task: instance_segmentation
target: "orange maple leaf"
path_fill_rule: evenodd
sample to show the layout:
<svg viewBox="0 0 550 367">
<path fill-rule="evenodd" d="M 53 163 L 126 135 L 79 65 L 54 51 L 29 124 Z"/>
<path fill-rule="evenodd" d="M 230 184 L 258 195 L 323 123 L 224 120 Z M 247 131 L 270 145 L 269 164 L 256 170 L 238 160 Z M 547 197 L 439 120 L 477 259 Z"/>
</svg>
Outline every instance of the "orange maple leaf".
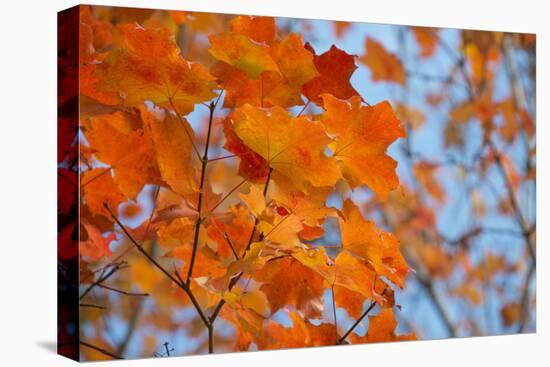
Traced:
<svg viewBox="0 0 550 367">
<path fill-rule="evenodd" d="M 367 343 L 386 342 L 415 340 L 417 340 L 415 333 L 400 335 L 396 335 L 395 330 L 397 326 L 397 322 L 392 308 L 383 308 L 378 315 L 373 316 L 369 316 L 369 328 L 367 333 L 365 336 L 361 337 L 356 334 L 351 334 L 349 339 L 353 343 Z"/>
<path fill-rule="evenodd" d="M 142 189 L 144 185 L 157 183 L 160 177 L 159 169 L 156 163 L 154 150 L 150 135 L 144 129 L 139 113 L 118 111 L 112 114 L 100 115 L 90 119 L 85 119 L 82 123 L 85 136 L 95 156 L 102 162 L 112 167 L 114 172 L 114 179 L 122 192 L 130 198 L 135 199 L 137 195 Z"/>
<path fill-rule="evenodd" d="M 366 54 L 359 59 L 363 63 L 370 68 L 372 75 L 372 81 L 381 81 L 394 82 L 403 85 L 405 84 L 405 70 L 399 58 L 394 54 L 386 50 L 382 44 L 376 41 L 371 38 L 367 37 L 365 44 Z"/>
<path fill-rule="evenodd" d="M 196 63 L 190 63 L 182 57 L 173 37 L 167 29 L 147 29 L 134 24 L 123 24 L 118 26 L 113 47 L 108 56 L 97 68 L 95 74 L 101 80 L 101 90 L 118 92 L 122 95 L 126 104 L 130 106 L 139 107 L 144 101 L 149 100 L 162 107 L 175 109 L 180 114 L 185 115 L 194 110 L 195 104 L 210 100 L 215 96 L 213 91 L 216 87 L 215 82 L 204 66 Z"/>
<path fill-rule="evenodd" d="M 321 106 L 324 104 L 321 95 L 327 93 L 342 99 L 347 99 L 353 96 L 359 96 L 359 94 L 353 87 L 350 82 L 350 78 L 357 68 L 355 61 L 356 56 L 348 54 L 333 45 L 329 50 L 320 55 L 316 55 L 314 50 L 309 43 L 306 43 L 305 48 L 311 51 L 314 55 L 314 64 L 320 75 L 303 85 L 302 90 L 303 94 L 310 100 Z"/>
<path fill-rule="evenodd" d="M 404 281 L 409 269 L 408 265 L 401 253 L 399 240 L 393 235 L 378 228 L 375 223 L 364 219 L 359 209 L 352 201 L 348 199 L 344 203 L 341 215 L 339 219 L 342 242 L 343 247 L 363 259 L 380 275 L 384 276 L 400 287 L 403 287 Z"/>
<path fill-rule="evenodd" d="M 193 144 L 194 134 L 192 129 L 188 122 L 184 119 L 179 119 L 175 116 L 165 111 L 157 110 L 150 111 L 143 105 L 140 110 L 143 121 L 145 125 L 150 131 L 158 165 L 162 178 L 177 193 L 184 195 L 196 192 L 198 187 L 195 177 L 192 160 L 193 154 Z"/>
<path fill-rule="evenodd" d="M 387 147 L 398 138 L 405 137 L 405 129 L 395 115 L 390 104 L 386 101 L 373 106 L 362 106 L 360 98 L 354 97 L 349 101 L 343 101 L 325 93 L 323 97 L 326 111 L 322 119 L 329 133 L 336 135 L 336 143 L 331 146 L 334 152 L 334 156 L 341 162 L 341 166 L 344 176 L 353 188 L 366 183 L 381 199 L 385 199 L 389 191 L 396 189 L 399 183 L 395 170 L 398 163 L 386 154 Z"/>
<path fill-rule="evenodd" d="M 251 149 L 265 159 L 275 172 L 283 175 L 294 182 L 298 188 L 302 188 L 309 184 L 317 187 L 334 185 L 341 176 L 334 159 L 325 155 L 324 150 L 331 140 L 320 123 L 313 122 L 304 116 L 292 118 L 286 110 L 275 105 L 271 111 L 264 110 L 247 104 L 234 111 L 231 117 L 233 121 L 233 127 L 237 136 Z"/>
</svg>

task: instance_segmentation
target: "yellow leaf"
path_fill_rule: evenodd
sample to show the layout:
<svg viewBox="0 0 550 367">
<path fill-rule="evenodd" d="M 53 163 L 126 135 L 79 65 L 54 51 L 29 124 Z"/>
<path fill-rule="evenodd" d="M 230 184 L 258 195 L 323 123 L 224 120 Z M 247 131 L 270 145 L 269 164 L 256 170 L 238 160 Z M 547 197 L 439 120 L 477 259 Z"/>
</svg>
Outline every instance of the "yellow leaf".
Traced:
<svg viewBox="0 0 550 367">
<path fill-rule="evenodd" d="M 252 214 L 257 217 L 263 212 L 266 206 L 265 199 L 263 193 L 259 188 L 254 185 L 250 185 L 250 190 L 248 194 L 238 193 L 238 195 L 241 199 L 246 205 Z"/>
</svg>

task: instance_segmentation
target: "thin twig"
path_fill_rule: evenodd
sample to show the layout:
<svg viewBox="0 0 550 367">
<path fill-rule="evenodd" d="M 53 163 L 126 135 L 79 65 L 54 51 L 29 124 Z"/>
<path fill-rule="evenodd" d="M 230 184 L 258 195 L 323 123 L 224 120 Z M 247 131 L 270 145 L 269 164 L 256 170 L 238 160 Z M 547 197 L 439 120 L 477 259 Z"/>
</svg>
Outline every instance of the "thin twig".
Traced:
<svg viewBox="0 0 550 367">
<path fill-rule="evenodd" d="M 301 115 L 306 109 L 309 105 L 311 101 L 308 98 L 308 100 L 303 107 L 299 112 L 296 117 L 302 116 Z"/>
<path fill-rule="evenodd" d="M 239 260 L 239 257 L 237 253 L 227 232 L 224 232 L 224 238 L 229 246 L 236 260 Z"/>
<path fill-rule="evenodd" d="M 136 248 L 141 253 L 156 267 L 173 282 L 181 288 L 188 295 L 201 319 L 206 326 L 208 326 L 209 322 L 198 302 L 191 291 L 188 285 L 182 281 L 178 279 L 172 275 L 161 265 L 151 256 L 148 254 L 140 243 L 138 243 L 114 214 L 108 205 L 104 204 L 105 207 L 108 211 L 111 216 L 123 231 L 129 240 L 133 243 Z"/>
<path fill-rule="evenodd" d="M 187 123 L 181 116 L 178 112 L 171 98 L 170 97 L 169 102 L 171 107 L 174 111 L 175 114 L 182 124 L 184 128 L 184 130 L 187 136 L 191 143 L 193 150 L 199 159 L 201 159 L 201 156 L 196 145 L 195 144 L 194 140 L 191 135 L 187 128 Z"/>
<path fill-rule="evenodd" d="M 79 300 L 82 300 L 92 289 L 108 279 L 124 266 L 125 266 L 125 262 L 121 263 L 118 263 L 113 266 L 107 273 L 104 273 L 94 282 L 85 290 L 79 298 Z M 103 271 L 105 272 L 107 268 L 106 267 Z"/>
<path fill-rule="evenodd" d="M 336 344 L 339 344 L 338 331 L 338 324 L 336 310 L 336 305 L 334 288 L 334 284 L 333 283 L 331 287 L 332 301 L 332 306 L 333 316 L 335 327 L 335 332 Z"/>
<path fill-rule="evenodd" d="M 109 167 L 104 170 L 104 171 L 93 177 L 86 182 L 80 185 L 80 189 L 82 189 L 86 186 L 88 185 L 95 180 L 101 177 L 107 173 L 110 173 L 113 167 Z"/>
<path fill-rule="evenodd" d="M 524 332 L 528 321 L 529 321 L 529 303 L 530 287 L 532 278 L 535 272 L 535 267 L 534 263 L 531 263 L 524 282 L 522 296 L 520 302 L 520 319 L 518 329 L 518 333 Z"/>
<path fill-rule="evenodd" d="M 80 302 L 79 307 L 89 308 L 93 308 L 105 310 L 108 308 L 105 306 L 100 305 L 85 303 L 81 303 Z"/>
<path fill-rule="evenodd" d="M 202 215 L 202 207 L 204 191 L 204 186 L 208 161 L 208 153 L 213 121 L 214 110 L 216 105 L 212 102 L 209 107 L 209 119 L 204 152 L 201 161 L 201 172 L 197 208 L 198 216 L 195 224 L 194 237 L 192 248 L 191 258 L 190 259 L 186 283 L 189 284 L 194 268 L 194 264 L 198 247 L 198 243 L 201 225 L 203 220 Z"/>
<path fill-rule="evenodd" d="M 98 284 L 98 287 L 105 289 L 128 296 L 149 297 L 147 296 L 151 296 L 147 293 L 138 293 L 130 292 L 122 290 L 115 288 L 102 284 Z"/>
<path fill-rule="evenodd" d="M 234 154 L 231 155 L 228 155 L 215 158 L 209 159 L 208 158 L 208 162 L 212 162 L 221 160 L 233 158 L 238 156 Z"/>
<path fill-rule="evenodd" d="M 242 259 L 246 255 L 253 241 L 256 229 L 259 222 L 259 218 L 256 218 L 254 224 L 253 228 L 246 247 L 241 257 Z M 225 299 L 221 299 L 215 309 L 211 315 L 209 319 L 210 323 L 214 323 L 218 315 L 225 303 Z M 263 193 L 264 198 L 266 197 L 273 169 L 270 167 L 264 188 Z M 238 275 L 230 280 L 228 287 L 229 292 L 233 287 L 240 279 L 244 273 L 240 272 Z"/>
<path fill-rule="evenodd" d="M 91 344 L 83 341 L 80 341 L 80 345 L 82 345 L 86 347 L 94 350 L 115 359 L 123 359 L 123 358 L 111 352 L 104 349 Z"/>
<path fill-rule="evenodd" d="M 249 181 L 245 178 L 241 181 L 221 198 L 208 212 L 205 216 L 205 217 L 209 215 L 214 212 L 215 208 L 216 209 L 226 200 L 241 186 L 246 182 Z"/>
<path fill-rule="evenodd" d="M 342 344 L 345 340 L 353 331 L 362 321 L 372 310 L 376 306 L 376 302 L 372 301 L 368 308 L 364 311 L 362 315 L 358 318 L 346 333 L 339 339 L 338 338 L 337 344 Z"/>
</svg>

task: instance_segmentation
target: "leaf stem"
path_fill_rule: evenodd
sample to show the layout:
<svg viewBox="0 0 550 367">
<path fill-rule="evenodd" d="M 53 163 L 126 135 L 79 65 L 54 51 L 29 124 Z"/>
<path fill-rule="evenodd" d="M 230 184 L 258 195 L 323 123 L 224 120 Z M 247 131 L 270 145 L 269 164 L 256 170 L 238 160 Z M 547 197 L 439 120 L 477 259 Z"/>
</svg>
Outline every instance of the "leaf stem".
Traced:
<svg viewBox="0 0 550 367">
<path fill-rule="evenodd" d="M 171 98 L 169 100 L 170 105 L 174 111 L 178 119 L 182 124 L 186 133 L 186 134 L 192 145 L 192 147 L 195 153 L 200 160 L 201 156 L 195 143 L 190 133 L 187 128 L 187 125 L 177 110 Z"/>
<path fill-rule="evenodd" d="M 339 344 L 338 331 L 338 323 L 336 311 L 335 296 L 334 288 L 334 284 L 333 283 L 331 287 L 332 301 L 332 306 L 333 316 L 335 327 L 335 332 L 336 344 Z"/>
</svg>

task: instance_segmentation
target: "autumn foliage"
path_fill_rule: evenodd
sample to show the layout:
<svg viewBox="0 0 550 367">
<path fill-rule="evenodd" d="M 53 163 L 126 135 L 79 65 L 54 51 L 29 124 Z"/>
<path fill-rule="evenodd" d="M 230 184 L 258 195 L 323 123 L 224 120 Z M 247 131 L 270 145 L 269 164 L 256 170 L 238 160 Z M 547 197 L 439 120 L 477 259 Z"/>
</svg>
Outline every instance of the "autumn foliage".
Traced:
<svg viewBox="0 0 550 367">
<path fill-rule="evenodd" d="M 524 236 L 528 251 L 513 262 L 487 252 L 476 266 L 470 256 L 471 242 L 483 232 L 481 219 L 449 248 L 436 223 L 437 212 L 450 198 L 437 175 L 443 163 L 438 157 L 418 159 L 410 141 L 425 122 L 425 112 L 404 100 L 367 101 L 351 81 L 360 64 L 370 69 L 372 83 L 383 82 L 407 92 L 410 75 L 403 59 L 369 36 L 364 41 L 364 55 L 356 56 L 332 44 L 325 52 L 311 46 L 308 32 L 299 33 L 269 17 L 231 16 L 202 13 L 80 6 L 79 10 L 78 57 L 79 88 L 76 96 L 60 96 L 60 104 L 77 97 L 80 114 L 77 130 L 60 126 L 60 211 L 67 217 L 79 214 L 78 222 L 67 221 L 59 235 L 78 240 L 80 324 L 80 355 L 85 360 L 305 347 L 410 340 L 417 339 L 415 322 L 397 325 L 408 305 L 398 296 L 418 281 L 437 303 L 435 281 L 449 282 L 458 270 L 465 275 L 453 285 L 451 297 L 482 303 L 476 292 L 496 274 L 515 272 L 532 257 L 534 267 L 534 225 L 523 214 L 515 196 L 521 185 L 534 179 L 534 148 L 528 149 L 530 168 L 526 174 L 518 172 L 512 159 L 500 149 L 500 141 L 513 142 L 522 133 L 528 148 L 535 131 L 530 113 L 512 98 L 495 104 L 491 96 L 493 65 L 504 62 L 501 47 L 509 35 L 485 41 L 486 34 L 463 34 L 464 58 L 453 73 L 466 73 L 469 98 L 451 107 L 452 123 L 444 127 L 445 146 L 464 147 L 464 125 L 473 119 L 479 119 L 485 147 L 470 170 L 500 169 L 507 184 L 501 208 L 520 221 L 519 237 Z M 420 58 L 430 58 L 441 47 L 438 29 L 403 28 L 418 44 Z M 531 307 L 512 300 L 501 309 L 504 322 L 515 325 Z M 452 74 L 429 102 L 438 107 L 455 81 Z M 344 37 L 350 25 L 339 21 L 334 27 L 337 37 Z M 472 205 L 483 206 L 483 197 L 473 189 L 469 194 Z M 458 335 L 459 325 L 443 315 L 452 336 Z M 174 334 L 184 338 L 187 350 L 177 349 Z M 60 248 L 61 258 L 67 261 L 78 255 Z M 405 147 L 397 156 L 387 152 L 398 144 Z M 512 40 L 527 50 L 529 38 Z M 109 337 L 112 328 L 120 328 L 122 337 Z M 495 125 L 497 114 L 503 118 L 502 126 Z"/>
</svg>

